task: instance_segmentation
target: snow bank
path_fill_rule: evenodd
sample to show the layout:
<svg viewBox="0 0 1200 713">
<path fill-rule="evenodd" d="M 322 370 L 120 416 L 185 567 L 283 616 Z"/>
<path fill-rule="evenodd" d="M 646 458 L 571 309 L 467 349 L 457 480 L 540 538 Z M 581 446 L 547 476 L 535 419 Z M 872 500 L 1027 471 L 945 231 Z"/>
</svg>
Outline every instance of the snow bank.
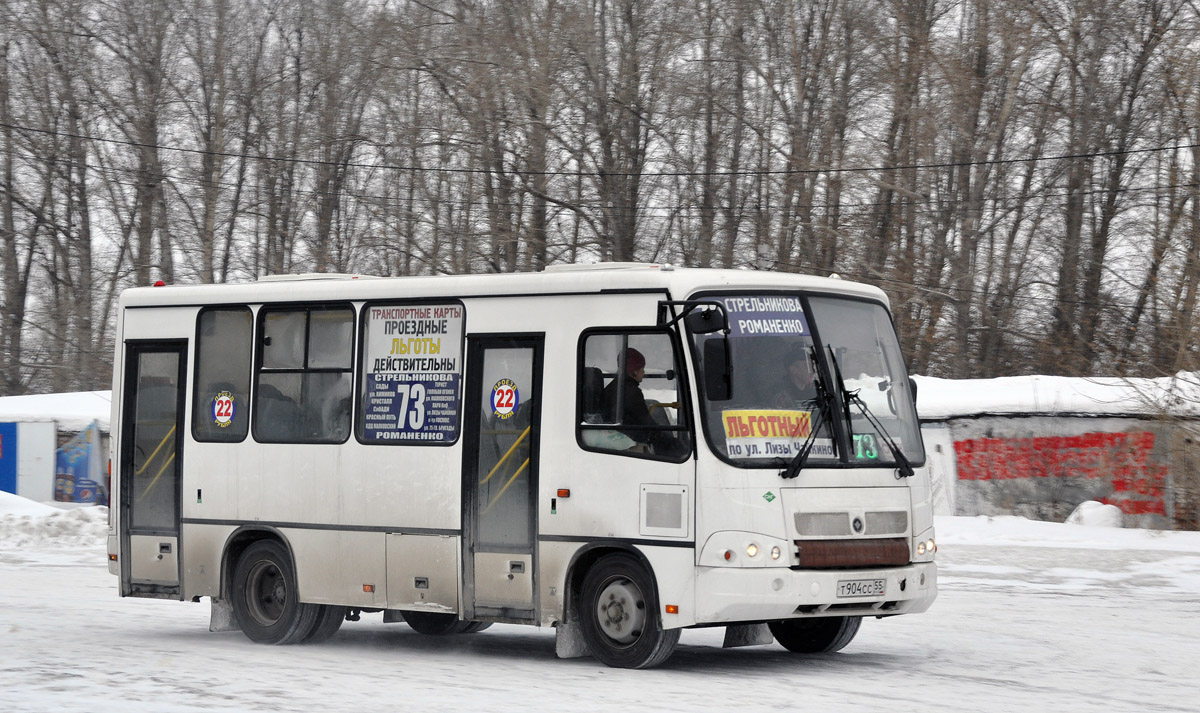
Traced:
<svg viewBox="0 0 1200 713">
<path fill-rule="evenodd" d="M 1078 549 L 1116 550 L 1147 550 L 1200 553 L 1200 532 L 1128 529 L 1036 521 L 1014 516 L 992 516 L 960 517 L 938 516 L 935 520 L 937 542 L 940 549 L 950 546 L 961 545 L 1060 547 Z"/>
<path fill-rule="evenodd" d="M 102 545 L 107 534 L 108 509 L 102 506 L 94 507 L 81 507 L 64 510 L 42 504 L 5 492 L 0 492 L 0 546 L 7 548 L 23 548 L 47 546 L 74 547 Z"/>
<path fill-rule="evenodd" d="M 5 491 L 0 491 L 0 517 L 11 515 L 44 516 L 56 511 L 56 508 L 27 499 Z"/>
<path fill-rule="evenodd" d="M 1066 524 L 1100 527 L 1123 527 L 1123 514 L 1120 508 L 1115 505 L 1101 503 L 1097 501 L 1086 501 L 1078 505 L 1066 520 Z"/>
<path fill-rule="evenodd" d="M 918 385 L 918 412 L 923 421 L 987 414 L 1001 415 L 1005 414 L 1152 415 L 1167 413 L 1183 416 L 1200 416 L 1200 374 L 1182 373 L 1175 377 L 1156 379 L 1127 379 L 1111 377 L 1079 378 L 1040 375 L 986 379 L 947 379 L 913 376 Z"/>
</svg>

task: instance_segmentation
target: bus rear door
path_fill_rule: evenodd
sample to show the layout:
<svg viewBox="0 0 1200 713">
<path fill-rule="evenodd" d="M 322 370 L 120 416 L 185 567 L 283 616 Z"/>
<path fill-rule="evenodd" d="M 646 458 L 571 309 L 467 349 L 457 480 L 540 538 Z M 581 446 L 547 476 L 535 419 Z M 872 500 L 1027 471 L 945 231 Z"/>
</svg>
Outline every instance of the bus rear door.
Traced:
<svg viewBox="0 0 1200 713">
<path fill-rule="evenodd" d="M 122 558 L 121 567 L 122 594 L 177 599 L 180 590 L 179 542 L 180 484 L 186 353 L 186 341 L 165 342 L 127 342 L 125 348 L 125 387 L 122 416 L 120 485 Z"/>
</svg>

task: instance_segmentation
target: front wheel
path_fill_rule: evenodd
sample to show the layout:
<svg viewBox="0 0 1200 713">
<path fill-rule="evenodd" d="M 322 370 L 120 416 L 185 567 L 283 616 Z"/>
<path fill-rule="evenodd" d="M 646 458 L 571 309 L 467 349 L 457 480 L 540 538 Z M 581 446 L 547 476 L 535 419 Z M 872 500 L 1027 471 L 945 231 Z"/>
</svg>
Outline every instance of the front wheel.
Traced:
<svg viewBox="0 0 1200 713">
<path fill-rule="evenodd" d="M 276 540 L 261 540 L 250 545 L 238 560 L 234 572 L 232 586 L 232 605 L 237 622 L 247 637 L 256 642 L 270 644 L 290 644 L 300 642 L 313 631 L 320 613 L 319 605 L 305 604 L 299 601 L 294 567 L 287 549 Z"/>
<path fill-rule="evenodd" d="M 620 668 L 648 668 L 661 664 L 673 653 L 680 636 L 680 629 L 663 630 L 652 578 L 644 566 L 631 555 L 615 554 L 604 558 L 588 571 L 582 583 L 580 613 L 583 634 L 592 655 L 608 666 Z"/>
<path fill-rule="evenodd" d="M 788 650 L 797 653 L 811 654 L 836 652 L 848 645 L 857 633 L 861 623 L 861 617 L 826 617 L 810 619 L 793 619 L 768 622 L 769 629 L 777 641 Z"/>
</svg>

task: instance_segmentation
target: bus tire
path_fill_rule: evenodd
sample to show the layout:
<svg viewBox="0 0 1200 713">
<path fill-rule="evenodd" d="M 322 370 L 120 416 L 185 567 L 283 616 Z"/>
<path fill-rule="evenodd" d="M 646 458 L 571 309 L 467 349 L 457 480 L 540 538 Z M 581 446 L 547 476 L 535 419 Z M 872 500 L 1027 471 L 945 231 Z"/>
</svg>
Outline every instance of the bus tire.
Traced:
<svg viewBox="0 0 1200 713">
<path fill-rule="evenodd" d="M 244 634 L 254 642 L 279 645 L 297 643 L 314 630 L 319 612 L 319 605 L 301 603 L 299 599 L 294 566 L 285 545 L 275 540 L 259 540 L 248 547 L 238 560 L 233 575 L 231 601 L 236 619 Z"/>
<path fill-rule="evenodd" d="M 468 634 L 480 632 L 492 626 L 492 622 L 480 621 L 470 621 L 467 626 L 463 629 L 461 633 Z"/>
<path fill-rule="evenodd" d="M 310 632 L 301 639 L 301 643 L 310 644 L 317 644 L 328 640 L 338 631 L 348 612 L 348 608 L 343 606 L 329 605 L 318 605 L 319 611 L 315 622 Z"/>
<path fill-rule="evenodd" d="M 769 629 L 778 643 L 794 653 L 811 654 L 836 652 L 848 645 L 857 633 L 861 624 L 861 617 L 825 617 L 810 619 L 793 619 L 768 622 Z"/>
<path fill-rule="evenodd" d="M 475 622 L 460 620 L 455 614 L 434 612 L 412 611 L 401 611 L 404 620 L 411 628 L 419 633 L 427 635 L 445 635 L 465 633 L 468 627 Z"/>
<path fill-rule="evenodd" d="M 610 667 L 623 668 L 648 668 L 661 664 L 673 653 L 680 636 L 680 629 L 663 630 L 652 577 L 642 563 L 629 554 L 611 554 L 599 560 L 585 575 L 581 585 L 580 617 L 583 636 L 593 656 Z"/>
</svg>

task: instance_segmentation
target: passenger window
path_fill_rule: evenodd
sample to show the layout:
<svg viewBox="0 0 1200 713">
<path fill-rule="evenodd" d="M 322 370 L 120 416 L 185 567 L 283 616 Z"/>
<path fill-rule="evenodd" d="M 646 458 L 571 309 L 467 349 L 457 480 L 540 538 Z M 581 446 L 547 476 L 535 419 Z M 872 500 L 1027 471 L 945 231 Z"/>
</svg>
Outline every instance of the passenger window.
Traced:
<svg viewBox="0 0 1200 713">
<path fill-rule="evenodd" d="M 681 462 L 691 455 L 692 441 L 682 400 L 676 349 L 670 334 L 662 332 L 650 333 L 609 332 L 584 334 L 578 378 L 577 419 L 579 443 L 586 449 Z"/>
<path fill-rule="evenodd" d="M 249 401 L 251 366 L 252 315 L 248 307 L 205 310 L 198 316 L 196 354 L 196 375 L 194 383 L 192 429 L 194 440 L 205 442 L 240 442 L 245 438 L 249 427 Z"/>
<path fill-rule="evenodd" d="M 255 439 L 261 442 L 292 442 L 339 443 L 346 440 L 350 432 L 352 403 L 352 360 L 354 341 L 354 312 L 349 306 L 261 310 L 261 363 L 256 386 L 254 426 Z"/>
</svg>

